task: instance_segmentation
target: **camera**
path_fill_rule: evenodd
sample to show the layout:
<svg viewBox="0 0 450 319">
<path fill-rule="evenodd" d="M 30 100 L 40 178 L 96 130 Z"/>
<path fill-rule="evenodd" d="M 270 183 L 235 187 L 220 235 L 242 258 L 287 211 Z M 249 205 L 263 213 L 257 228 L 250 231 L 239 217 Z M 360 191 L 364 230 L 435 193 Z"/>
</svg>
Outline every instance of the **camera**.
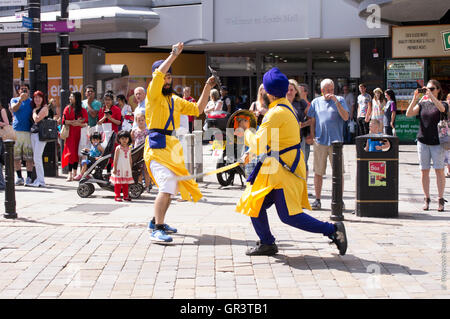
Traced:
<svg viewBox="0 0 450 319">
<path fill-rule="evenodd" d="M 112 115 L 112 111 L 110 110 L 106 111 L 105 110 L 105 114 L 107 114 Z"/>
<path fill-rule="evenodd" d="M 425 88 L 418 88 L 418 93 L 420 93 L 425 94 L 427 91 L 427 89 Z"/>
</svg>

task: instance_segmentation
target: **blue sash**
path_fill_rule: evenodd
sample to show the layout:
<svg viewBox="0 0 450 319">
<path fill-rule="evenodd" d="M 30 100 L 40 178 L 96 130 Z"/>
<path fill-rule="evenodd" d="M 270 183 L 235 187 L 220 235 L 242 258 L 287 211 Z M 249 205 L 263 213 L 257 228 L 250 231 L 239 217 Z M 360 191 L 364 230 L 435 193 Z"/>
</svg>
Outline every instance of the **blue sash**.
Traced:
<svg viewBox="0 0 450 319">
<path fill-rule="evenodd" d="M 169 118 L 168 119 L 163 130 L 159 129 L 150 129 L 149 132 L 150 132 L 148 136 L 149 143 L 149 147 L 152 149 L 161 149 L 166 148 L 166 135 L 171 135 L 172 131 L 167 130 L 170 124 L 172 124 L 173 129 L 175 129 L 173 113 L 174 113 L 174 101 L 172 96 L 171 100 L 171 104 L 168 103 L 170 112 Z"/>
<path fill-rule="evenodd" d="M 286 163 L 281 159 L 281 155 L 288 152 L 292 150 L 297 150 L 295 159 L 290 169 L 291 172 L 294 173 L 298 165 L 299 161 L 301 157 L 301 145 L 299 142 L 298 144 L 288 147 L 278 152 L 273 151 L 269 151 L 269 146 L 267 146 L 267 153 L 259 159 L 254 169 L 246 181 L 253 184 L 255 180 L 266 157 L 270 156 L 276 158 L 280 163 L 283 167 L 287 167 Z M 283 104 L 277 104 L 280 106 L 287 108 L 294 116 L 299 123 L 298 117 L 287 105 Z"/>
</svg>

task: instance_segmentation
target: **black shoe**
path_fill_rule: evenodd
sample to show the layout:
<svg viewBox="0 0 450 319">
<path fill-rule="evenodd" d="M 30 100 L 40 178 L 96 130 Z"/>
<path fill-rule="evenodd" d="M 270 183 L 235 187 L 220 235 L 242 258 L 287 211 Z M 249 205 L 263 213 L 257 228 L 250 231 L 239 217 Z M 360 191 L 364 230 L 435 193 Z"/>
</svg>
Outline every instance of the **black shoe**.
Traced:
<svg viewBox="0 0 450 319">
<path fill-rule="evenodd" d="M 345 227 L 343 223 L 342 222 L 338 222 L 334 224 L 336 231 L 331 235 L 329 237 L 332 241 L 332 243 L 336 244 L 337 247 L 339 251 L 340 255 L 345 255 L 347 248 L 347 240 Z"/>
<path fill-rule="evenodd" d="M 260 244 L 259 240 L 256 244 L 256 247 L 251 248 L 246 251 L 246 255 L 251 256 L 261 256 L 259 255 L 270 256 L 274 255 L 279 252 L 278 251 L 277 245 L 275 243 L 270 245 L 264 244 Z"/>
</svg>

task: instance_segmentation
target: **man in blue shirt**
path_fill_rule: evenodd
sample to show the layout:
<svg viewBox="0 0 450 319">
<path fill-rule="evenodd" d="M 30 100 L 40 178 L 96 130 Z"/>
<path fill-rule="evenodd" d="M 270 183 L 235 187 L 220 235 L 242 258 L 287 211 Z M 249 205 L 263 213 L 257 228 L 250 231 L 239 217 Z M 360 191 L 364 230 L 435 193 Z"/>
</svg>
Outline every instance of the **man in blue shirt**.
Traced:
<svg viewBox="0 0 450 319">
<path fill-rule="evenodd" d="M 20 96 L 11 99 L 10 103 L 13 116 L 13 128 L 16 132 L 16 139 L 14 147 L 14 166 L 16 171 L 17 177 L 15 184 L 18 185 L 28 185 L 32 184 L 33 156 L 33 152 L 31 142 L 32 108 L 31 104 L 32 100 L 29 96 L 29 86 L 25 84 L 20 87 L 19 92 Z M 21 172 L 21 163 L 22 159 L 26 161 L 27 177 L 25 182 Z"/>
<path fill-rule="evenodd" d="M 316 201 L 310 206 L 314 209 L 321 209 L 321 196 L 323 176 L 326 172 L 327 158 L 328 156 L 331 164 L 332 158 L 332 143 L 336 141 L 343 142 L 343 127 L 349 116 L 349 110 L 343 97 L 334 95 L 334 82 L 330 79 L 324 79 L 321 83 L 322 96 L 317 98 L 312 101 L 311 106 L 307 114 L 308 117 L 312 119 L 311 131 L 312 136 L 315 137 L 314 150 L 314 181 Z"/>
</svg>

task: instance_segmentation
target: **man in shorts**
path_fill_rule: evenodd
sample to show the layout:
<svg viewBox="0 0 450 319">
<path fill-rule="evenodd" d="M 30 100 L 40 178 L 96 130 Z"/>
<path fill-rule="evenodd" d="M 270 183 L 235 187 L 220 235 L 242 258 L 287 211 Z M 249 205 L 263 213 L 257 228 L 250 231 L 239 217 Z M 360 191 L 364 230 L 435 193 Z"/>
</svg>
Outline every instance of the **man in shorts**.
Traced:
<svg viewBox="0 0 450 319">
<path fill-rule="evenodd" d="M 20 87 L 19 92 L 19 97 L 13 98 L 11 99 L 10 103 L 13 116 L 13 128 L 16 132 L 16 140 L 14 146 L 14 165 L 17 176 L 15 184 L 18 185 L 32 185 L 33 156 L 33 152 L 31 142 L 32 108 L 31 104 L 32 100 L 29 95 L 29 86 L 25 84 Z M 21 167 L 22 159 L 26 162 L 27 177 L 25 181 L 22 176 Z"/>
<path fill-rule="evenodd" d="M 349 110 L 343 97 L 334 95 L 334 82 L 330 79 L 324 79 L 321 83 L 322 96 L 313 100 L 307 116 L 313 120 L 311 127 L 311 134 L 315 137 L 314 148 L 314 183 L 316 200 L 311 206 L 313 210 L 321 209 L 321 196 L 323 177 L 326 174 L 327 156 L 332 163 L 332 143 L 336 141 L 343 142 L 343 127 L 349 116 Z"/>
<path fill-rule="evenodd" d="M 177 195 L 180 191 L 182 199 L 197 202 L 202 196 L 197 184 L 193 179 L 177 181 L 177 176 L 188 176 L 189 172 L 186 168 L 181 144 L 173 133 L 180 127 L 180 118 L 181 114 L 199 116 L 204 110 L 208 101 L 210 91 L 215 85 L 214 77 L 210 77 L 206 83 L 198 103 L 190 102 L 176 95 L 173 90 L 171 65 L 183 50 L 183 42 L 172 46 L 172 51 L 167 59 L 156 61 L 152 66 L 152 80 L 149 85 L 145 102 L 145 114 L 147 127 L 150 133 L 145 143 L 144 156 L 145 163 L 151 178 L 158 188 L 158 193 L 154 207 L 154 217 L 148 225 L 151 232 L 151 240 L 160 243 L 170 243 L 174 239 L 166 233 L 175 233 L 177 230 L 164 223 L 165 216 L 171 201 L 171 197 Z"/>
</svg>

